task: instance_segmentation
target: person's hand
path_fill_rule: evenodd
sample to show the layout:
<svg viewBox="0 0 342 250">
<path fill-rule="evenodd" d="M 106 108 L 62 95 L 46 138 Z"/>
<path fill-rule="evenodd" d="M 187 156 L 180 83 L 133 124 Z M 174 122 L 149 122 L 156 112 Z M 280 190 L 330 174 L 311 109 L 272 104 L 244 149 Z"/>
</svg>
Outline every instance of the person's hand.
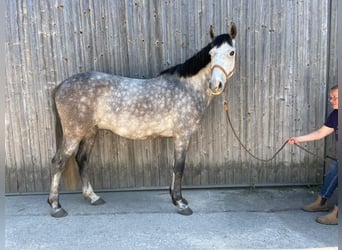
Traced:
<svg viewBox="0 0 342 250">
<path fill-rule="evenodd" d="M 289 138 L 287 143 L 290 144 L 294 144 L 298 143 L 298 139 L 296 137 L 293 137 Z"/>
</svg>

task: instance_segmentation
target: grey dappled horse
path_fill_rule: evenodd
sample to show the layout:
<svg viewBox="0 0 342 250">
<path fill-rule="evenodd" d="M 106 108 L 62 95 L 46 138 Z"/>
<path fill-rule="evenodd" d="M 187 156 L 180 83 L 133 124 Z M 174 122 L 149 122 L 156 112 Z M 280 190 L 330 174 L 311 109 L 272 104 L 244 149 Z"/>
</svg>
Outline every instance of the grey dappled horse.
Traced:
<svg viewBox="0 0 342 250">
<path fill-rule="evenodd" d="M 174 154 L 175 158 L 170 193 L 173 202 L 180 214 L 189 215 L 193 213 L 187 202 L 182 196 L 182 179 L 185 166 L 185 160 L 191 135 L 198 129 L 205 112 L 213 97 L 220 94 L 225 90 L 227 81 L 234 73 L 236 57 L 235 48 L 236 26 L 232 23 L 229 34 L 223 34 L 216 37 L 211 33 L 212 41 L 195 55 L 182 64 L 177 65 L 162 72 L 157 77 L 150 79 L 135 79 L 98 72 L 90 72 L 74 75 L 62 82 L 55 90 L 54 101 L 63 133 L 63 137 L 52 162 L 56 164 L 52 180 L 48 202 L 52 208 L 51 215 L 55 217 L 62 217 L 68 214 L 60 205 L 58 191 L 61 175 L 69 158 L 74 155 L 79 168 L 82 185 L 83 196 L 94 205 L 104 204 L 104 200 L 94 193 L 88 177 L 87 164 L 96 136 L 98 129 L 107 129 L 120 136 L 131 139 L 143 139 L 157 137 L 163 137 L 174 138 Z"/>
</svg>

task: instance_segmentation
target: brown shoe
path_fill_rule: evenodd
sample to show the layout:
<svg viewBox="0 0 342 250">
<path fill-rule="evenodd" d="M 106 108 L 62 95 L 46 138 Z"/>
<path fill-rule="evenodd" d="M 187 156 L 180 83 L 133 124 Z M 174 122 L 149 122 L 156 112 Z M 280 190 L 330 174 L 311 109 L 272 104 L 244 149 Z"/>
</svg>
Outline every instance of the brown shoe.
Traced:
<svg viewBox="0 0 342 250">
<path fill-rule="evenodd" d="M 317 200 L 312 203 L 303 207 L 302 209 L 305 211 L 312 212 L 324 211 L 328 211 L 329 209 L 327 202 L 328 201 L 322 201 L 322 196 L 320 195 L 318 195 Z M 323 202 L 323 206 L 322 204 Z"/>
<path fill-rule="evenodd" d="M 320 216 L 316 218 L 316 222 L 327 225 L 338 225 L 338 208 L 335 204 L 333 211 L 328 214 L 324 216 Z"/>
</svg>

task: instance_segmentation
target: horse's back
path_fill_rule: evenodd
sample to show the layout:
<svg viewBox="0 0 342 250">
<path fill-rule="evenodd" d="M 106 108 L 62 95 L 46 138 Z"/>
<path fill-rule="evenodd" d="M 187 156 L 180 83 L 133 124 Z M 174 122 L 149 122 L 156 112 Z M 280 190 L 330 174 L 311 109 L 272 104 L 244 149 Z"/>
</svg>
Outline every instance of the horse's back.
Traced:
<svg viewBox="0 0 342 250">
<path fill-rule="evenodd" d="M 104 87 L 108 87 L 113 81 L 113 75 L 105 73 L 99 72 L 86 72 L 82 73 L 76 74 L 66 79 L 60 84 L 57 87 L 55 93 L 55 100 L 61 100 L 64 98 L 72 98 L 76 97 L 80 95 L 91 95 L 96 93 L 100 89 Z"/>
<path fill-rule="evenodd" d="M 159 78 L 147 79 L 138 79 L 130 78 L 98 72 L 87 72 L 74 75 L 62 82 L 57 88 L 55 94 L 55 101 L 57 110 L 65 129 L 70 131 L 76 127 L 84 127 L 83 131 L 95 126 L 101 129 L 108 129 L 120 135 L 134 139 L 153 137 L 159 134 L 163 136 L 172 136 L 173 121 L 169 111 L 172 109 L 172 86 L 169 90 L 167 84 L 164 85 L 159 82 Z"/>
</svg>

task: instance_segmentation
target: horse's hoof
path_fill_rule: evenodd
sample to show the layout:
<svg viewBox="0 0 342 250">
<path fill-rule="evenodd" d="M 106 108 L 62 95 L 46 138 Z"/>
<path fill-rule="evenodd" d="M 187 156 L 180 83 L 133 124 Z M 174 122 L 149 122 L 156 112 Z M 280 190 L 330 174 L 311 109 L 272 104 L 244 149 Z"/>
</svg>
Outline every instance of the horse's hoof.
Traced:
<svg viewBox="0 0 342 250">
<path fill-rule="evenodd" d="M 95 201 L 90 204 L 92 205 L 101 205 L 106 203 L 105 200 L 104 200 L 101 198 L 100 198 Z"/>
<path fill-rule="evenodd" d="M 62 208 L 56 208 L 58 209 L 53 209 L 51 213 L 51 216 L 57 218 L 59 218 L 67 216 L 69 214 Z"/>
<path fill-rule="evenodd" d="M 176 200 L 176 205 L 178 209 L 177 212 L 182 215 L 191 215 L 193 212 L 189 206 L 187 201 L 183 198 L 181 200 L 177 201 Z"/>
<path fill-rule="evenodd" d="M 188 216 L 193 214 L 193 212 L 191 208 L 189 207 L 187 207 L 183 209 L 178 209 L 178 211 L 177 211 L 179 214 Z"/>
</svg>

